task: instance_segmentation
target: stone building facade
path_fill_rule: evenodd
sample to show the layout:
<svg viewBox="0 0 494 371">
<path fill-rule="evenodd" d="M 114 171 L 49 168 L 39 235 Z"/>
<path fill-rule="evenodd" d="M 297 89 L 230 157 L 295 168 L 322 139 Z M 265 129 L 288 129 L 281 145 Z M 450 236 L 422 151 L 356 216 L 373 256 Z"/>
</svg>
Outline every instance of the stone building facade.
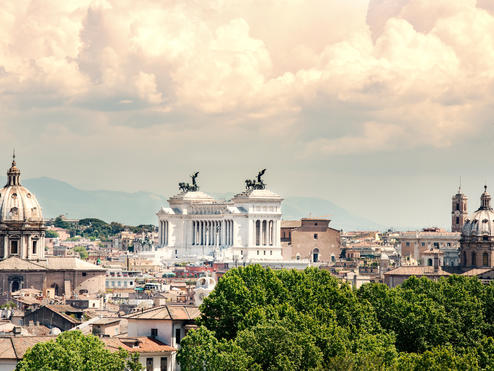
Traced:
<svg viewBox="0 0 494 371">
<path fill-rule="evenodd" d="M 457 193 L 452 198 L 452 210 L 451 215 L 452 219 L 451 230 L 453 232 L 461 232 L 467 218 L 468 218 L 467 203 L 468 199 L 462 192 L 460 187 Z"/>
<path fill-rule="evenodd" d="M 487 191 L 487 185 L 484 190 L 481 196 L 481 204 L 478 210 L 471 215 L 466 221 L 462 230 L 460 256 L 462 267 L 494 267 L 494 212 L 490 204 L 492 198 Z"/>
<path fill-rule="evenodd" d="M 157 214 L 159 226 L 159 246 L 165 250 L 168 259 L 193 261 L 200 260 L 234 261 L 247 263 L 262 261 L 278 261 L 282 258 L 280 241 L 281 209 L 282 198 L 277 194 L 265 189 L 254 189 L 238 194 L 228 201 L 220 201 L 200 191 L 185 191 L 168 199 L 169 207 L 162 207 Z"/>
<path fill-rule="evenodd" d="M 424 265 L 433 266 L 431 254 L 438 251 L 440 257 L 439 266 L 456 266 L 460 264 L 459 257 L 460 241 L 461 233 L 457 232 L 449 232 L 436 228 L 427 228 L 421 231 L 400 232 L 398 238 L 399 248 L 401 252 L 402 265 Z"/>
<path fill-rule="evenodd" d="M 11 168 L 7 171 L 8 181 L 4 188 L 0 190 L 0 302 L 8 300 L 11 292 L 24 288 L 33 288 L 42 291 L 53 287 L 56 295 L 70 297 L 75 294 L 87 293 L 92 294 L 103 293 L 105 289 L 105 269 L 73 257 L 66 258 L 45 256 L 45 227 L 43 222 L 42 209 L 35 196 L 26 188 L 21 185 L 20 180 L 21 171 L 17 168 L 14 155 Z"/>
<path fill-rule="evenodd" d="M 340 231 L 329 227 L 330 219 L 304 218 L 299 221 L 282 221 L 281 230 L 281 241 L 283 252 L 283 260 L 307 260 L 314 262 L 334 263 L 339 259 L 341 252 L 341 248 Z"/>
</svg>

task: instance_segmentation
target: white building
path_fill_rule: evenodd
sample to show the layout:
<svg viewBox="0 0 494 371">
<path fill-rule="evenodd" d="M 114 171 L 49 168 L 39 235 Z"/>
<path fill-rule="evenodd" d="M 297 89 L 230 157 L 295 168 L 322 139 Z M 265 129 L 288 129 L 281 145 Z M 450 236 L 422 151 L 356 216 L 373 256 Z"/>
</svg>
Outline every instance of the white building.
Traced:
<svg viewBox="0 0 494 371">
<path fill-rule="evenodd" d="M 135 279 L 141 272 L 129 271 L 125 271 L 120 268 L 109 268 L 106 272 L 105 285 L 107 289 L 133 289 L 136 287 L 135 283 Z"/>
<path fill-rule="evenodd" d="M 167 259 L 175 259 L 186 261 L 207 260 L 243 262 L 247 263 L 256 262 L 282 261 L 280 237 L 281 217 L 281 206 L 282 198 L 277 194 L 265 189 L 251 189 L 237 195 L 231 201 L 220 201 L 200 191 L 185 191 L 168 199 L 169 207 L 162 207 L 157 214 L 159 221 L 159 244 L 166 252 Z"/>
</svg>

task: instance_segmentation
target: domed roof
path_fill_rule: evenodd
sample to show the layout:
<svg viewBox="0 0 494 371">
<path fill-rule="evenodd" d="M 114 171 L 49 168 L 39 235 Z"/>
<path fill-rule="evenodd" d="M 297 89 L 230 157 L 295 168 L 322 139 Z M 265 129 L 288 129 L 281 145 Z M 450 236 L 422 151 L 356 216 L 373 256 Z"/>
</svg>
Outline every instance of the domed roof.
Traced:
<svg viewBox="0 0 494 371">
<path fill-rule="evenodd" d="M 466 220 L 462 230 L 462 236 L 466 237 L 489 236 L 494 236 L 494 212 L 490 205 L 491 196 L 487 192 L 487 186 L 485 186 L 485 189 L 481 196 L 481 205 L 479 209 L 475 212 L 474 212 L 470 218 Z"/>
<path fill-rule="evenodd" d="M 35 196 L 26 188 L 21 185 L 19 180 L 20 176 L 20 170 L 16 167 L 15 154 L 12 166 L 7 173 L 8 177 L 8 181 L 5 187 L 0 190 L 0 223 L 19 222 L 42 222 L 43 220 L 41 208 Z"/>
</svg>

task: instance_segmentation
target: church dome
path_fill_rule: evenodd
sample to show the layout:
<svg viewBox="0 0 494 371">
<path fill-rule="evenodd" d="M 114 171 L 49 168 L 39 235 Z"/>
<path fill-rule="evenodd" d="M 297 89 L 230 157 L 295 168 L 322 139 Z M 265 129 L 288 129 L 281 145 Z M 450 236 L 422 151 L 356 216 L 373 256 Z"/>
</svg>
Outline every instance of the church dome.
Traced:
<svg viewBox="0 0 494 371">
<path fill-rule="evenodd" d="M 494 212 L 490 205 L 491 196 L 487 192 L 487 186 L 485 186 L 485 189 L 481 196 L 481 205 L 479 209 L 475 212 L 474 212 L 470 218 L 466 220 L 462 230 L 462 237 L 473 237 L 494 236 Z"/>
<path fill-rule="evenodd" d="M 15 156 L 14 157 L 11 168 L 7 171 L 8 181 L 4 188 L 0 190 L 0 223 L 19 222 L 34 222 L 38 223 L 43 221 L 42 212 L 41 208 L 35 196 L 26 188 L 20 184 L 20 170 L 16 167 Z"/>
</svg>

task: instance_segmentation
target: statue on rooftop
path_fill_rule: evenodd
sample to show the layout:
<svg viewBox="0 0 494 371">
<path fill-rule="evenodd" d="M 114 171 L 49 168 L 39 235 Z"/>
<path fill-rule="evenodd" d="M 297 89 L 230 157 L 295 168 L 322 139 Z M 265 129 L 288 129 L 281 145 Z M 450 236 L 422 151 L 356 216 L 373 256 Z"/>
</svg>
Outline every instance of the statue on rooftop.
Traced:
<svg viewBox="0 0 494 371">
<path fill-rule="evenodd" d="M 260 190 L 265 189 L 266 185 L 263 181 L 262 178 L 266 171 L 266 169 L 262 169 L 264 170 L 259 171 L 257 177 L 257 179 L 249 179 L 245 180 L 246 188 L 249 191 L 257 189 Z"/>
<path fill-rule="evenodd" d="M 191 177 L 192 181 L 192 185 L 191 185 L 188 183 L 184 182 L 180 182 L 179 185 L 179 190 L 184 193 L 189 192 L 194 192 L 199 190 L 199 187 L 196 180 L 198 176 L 199 172 L 195 172 Z"/>
</svg>

